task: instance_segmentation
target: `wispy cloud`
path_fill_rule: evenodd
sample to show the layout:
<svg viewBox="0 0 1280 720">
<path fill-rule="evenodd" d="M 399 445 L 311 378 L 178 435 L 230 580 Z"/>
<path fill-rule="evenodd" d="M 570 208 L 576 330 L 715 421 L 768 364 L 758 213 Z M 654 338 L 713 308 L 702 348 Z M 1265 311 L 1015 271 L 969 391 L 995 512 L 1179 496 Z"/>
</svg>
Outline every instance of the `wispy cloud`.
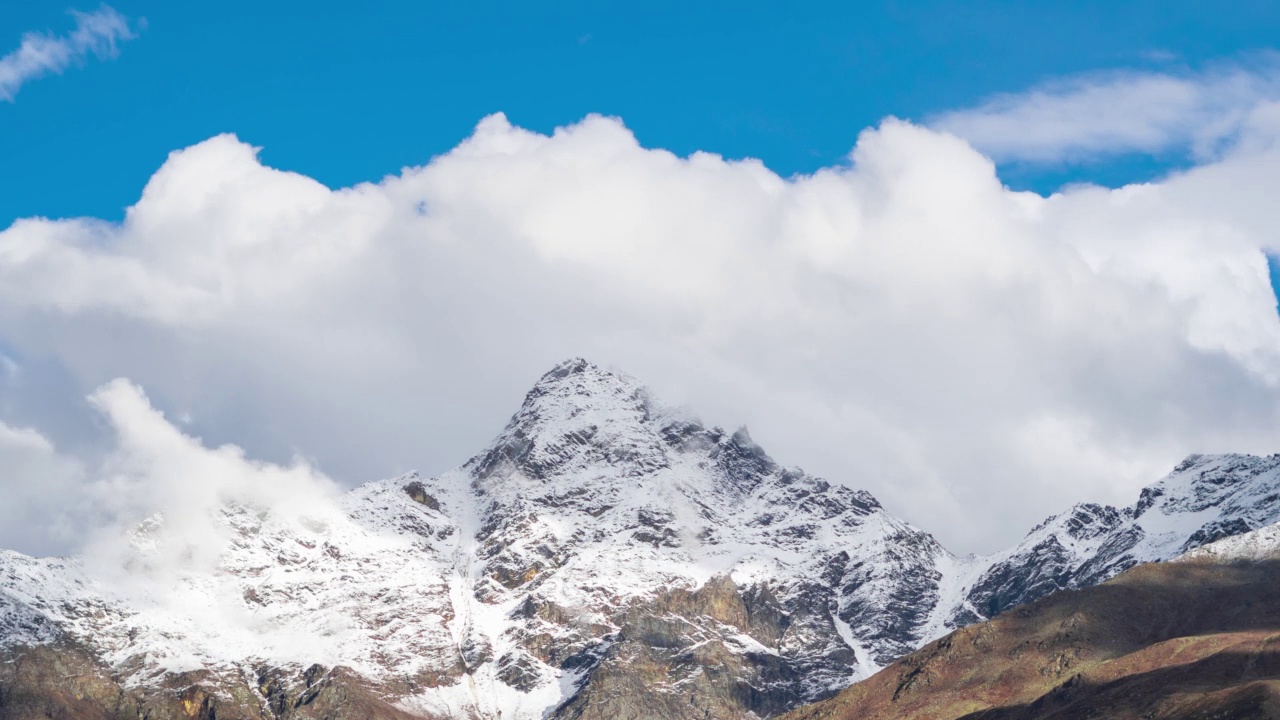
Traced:
<svg viewBox="0 0 1280 720">
<path fill-rule="evenodd" d="M 28 81 L 51 73 L 57 74 L 90 55 L 103 59 L 116 56 L 118 43 L 134 38 L 135 34 L 128 19 L 109 6 L 103 5 L 100 9 L 90 12 L 70 11 L 76 22 L 76 28 L 65 36 L 36 32 L 25 33 L 17 49 L 0 58 L 0 100 L 13 101 L 21 86 Z"/>
<path fill-rule="evenodd" d="M 996 160 L 1049 163 L 1084 162 L 1124 153 L 1186 153 L 1199 160 L 1211 158 L 1236 142 L 1249 129 L 1261 110 L 1280 101 L 1280 56 L 1266 55 L 1247 63 L 1223 65 L 1195 72 L 1114 71 L 1059 80 L 1021 93 L 998 95 L 975 107 L 945 113 L 930 119 L 931 126 L 959 135 Z"/>
</svg>

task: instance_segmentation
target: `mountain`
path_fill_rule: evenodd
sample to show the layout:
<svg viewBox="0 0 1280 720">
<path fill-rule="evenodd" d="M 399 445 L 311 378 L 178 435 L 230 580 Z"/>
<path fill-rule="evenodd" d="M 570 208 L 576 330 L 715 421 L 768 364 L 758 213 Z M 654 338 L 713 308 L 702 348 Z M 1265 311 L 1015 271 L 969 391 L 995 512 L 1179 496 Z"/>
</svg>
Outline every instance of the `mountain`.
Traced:
<svg viewBox="0 0 1280 720">
<path fill-rule="evenodd" d="M 1142 490 L 1137 503 L 1122 509 L 1094 504 L 1080 504 L 1034 528 L 1015 548 L 985 558 L 978 564 L 983 570 L 963 593 L 963 600 L 949 613 L 952 625 L 959 627 L 1045 596 L 1060 589 L 1092 586 L 1140 563 L 1167 560 L 1224 537 L 1241 534 L 1280 521 L 1280 455 L 1260 457 L 1241 455 L 1190 455 L 1163 480 Z"/>
<path fill-rule="evenodd" d="M 1269 524 L 1280 516 L 1280 457 L 1192 456 L 1127 509 L 1082 504 L 1037 526 L 1017 548 L 988 557 L 955 557 L 928 535 L 886 512 L 870 494 L 778 465 L 742 430 L 727 433 L 662 405 L 635 381 L 576 358 L 559 365 L 538 380 L 499 437 L 462 467 L 433 479 L 413 475 L 359 486 L 315 518 L 232 502 L 219 510 L 220 545 L 212 563 L 167 564 L 164 517 L 151 518 L 133 531 L 127 568 L 107 574 L 91 559 L 36 559 L 0 552 L 0 717 L 40 717 L 17 700 L 76 717 L 337 718 L 739 718 L 771 716 L 829 696 L 949 631 L 1059 590 L 1094 584 L 1140 562 L 1168 559 L 1199 545 Z"/>
<path fill-rule="evenodd" d="M 875 676 L 828 699 L 787 714 L 783 720 L 958 720 L 1038 720 L 1104 717 L 1119 720 L 1162 720 L 1280 718 L 1280 605 L 1273 601 L 1280 592 L 1280 530 L 1273 526 L 1211 544 L 1171 562 L 1139 565 L 1100 585 L 1082 590 L 1059 592 L 991 620 L 959 630 L 890 665 Z"/>
</svg>

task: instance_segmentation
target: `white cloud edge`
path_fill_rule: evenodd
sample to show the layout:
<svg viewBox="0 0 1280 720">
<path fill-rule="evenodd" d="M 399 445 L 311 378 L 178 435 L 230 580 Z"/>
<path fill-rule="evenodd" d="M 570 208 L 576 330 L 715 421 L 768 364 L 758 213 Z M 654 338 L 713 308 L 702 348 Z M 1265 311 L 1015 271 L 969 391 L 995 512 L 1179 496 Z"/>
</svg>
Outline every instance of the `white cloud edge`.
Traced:
<svg viewBox="0 0 1280 720">
<path fill-rule="evenodd" d="M 1115 70 L 1084 73 L 1039 84 L 1021 92 L 997 94 L 973 107 L 933 114 L 925 119 L 929 126 L 958 135 L 999 162 L 1019 162 L 1037 164 L 1084 164 L 1123 154 L 1185 155 L 1198 164 L 1221 156 L 1224 151 L 1246 139 L 1261 115 L 1267 115 L 1280 98 L 1280 53 L 1267 51 L 1193 70 Z"/>
<path fill-rule="evenodd" d="M 24 34 L 18 48 L 0 58 L 0 100 L 13 102 L 22 86 L 32 80 L 51 74 L 59 74 L 91 55 L 104 59 L 115 57 L 118 51 L 118 43 L 136 38 L 136 33 L 129 20 L 113 8 L 105 4 L 92 12 L 70 11 L 75 21 L 75 27 L 69 34 L 58 36 L 53 34 L 32 31 Z"/>
<path fill-rule="evenodd" d="M 150 550 L 168 552 L 150 559 L 159 572 L 215 561 L 225 529 L 217 521 L 218 512 L 227 502 L 271 509 L 275 516 L 291 522 L 304 517 L 327 517 L 340 512 L 335 503 L 339 486 L 300 456 L 286 466 L 252 459 L 240 447 L 230 444 L 213 447 L 184 432 L 154 405 L 140 386 L 122 377 L 99 386 L 84 400 L 105 421 L 113 437 L 109 450 L 98 460 L 87 463 L 62 451 L 41 431 L 0 422 L 0 490 L 6 501 L 0 508 L 0 549 L 14 549 L 36 555 L 67 552 L 88 552 L 105 568 L 125 566 L 128 556 L 136 551 L 128 542 L 132 530 L 145 519 L 157 519 L 165 541 Z M 25 538 L 11 532 L 14 527 L 24 530 Z"/>
</svg>

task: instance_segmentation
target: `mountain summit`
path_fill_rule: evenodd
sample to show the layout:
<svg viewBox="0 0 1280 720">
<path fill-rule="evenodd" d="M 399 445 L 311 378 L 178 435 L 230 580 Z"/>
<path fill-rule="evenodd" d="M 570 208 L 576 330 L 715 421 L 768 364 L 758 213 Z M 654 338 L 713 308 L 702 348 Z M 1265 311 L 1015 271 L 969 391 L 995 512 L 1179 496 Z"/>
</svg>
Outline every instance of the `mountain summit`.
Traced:
<svg viewBox="0 0 1280 720">
<path fill-rule="evenodd" d="M 766 717 L 823 698 L 953 629 L 1057 590 L 1099 582 L 1138 562 L 1167 559 L 1197 545 L 1276 521 L 1280 458 L 1193 457 L 1126 510 L 1084 504 L 1039 526 L 1017 548 L 985 558 L 956 558 L 926 533 L 888 514 L 870 494 L 778 465 L 744 431 L 725 432 L 658 403 L 637 381 L 573 358 L 542 376 L 496 440 L 460 468 L 431 479 L 412 474 L 355 488 L 326 517 L 289 519 L 267 508 L 230 504 L 217 514 L 229 537 L 214 568 L 184 568 L 162 577 L 105 577 L 78 559 L 39 559 L 0 553 L 0 648 L 15 664 L 0 665 L 0 698 L 44 698 L 76 716 L 115 718 L 136 710 L 154 717 L 688 718 Z M 72 698 L 55 677 L 74 677 L 84 691 Z"/>
<path fill-rule="evenodd" d="M 706 697 L 702 702 L 738 704 L 734 697 L 755 695 L 757 709 L 767 714 L 834 691 L 908 650 L 928 633 L 920 599 L 937 595 L 937 563 L 950 558 L 931 537 L 888 515 L 870 495 L 778 466 L 743 430 L 733 433 L 706 426 L 653 400 L 637 382 L 574 359 L 546 373 L 493 444 L 456 471 L 422 484 L 444 513 L 467 526 L 459 534 L 463 595 L 481 604 L 468 611 L 487 620 L 469 626 L 493 651 L 494 681 L 530 693 L 543 687 L 566 688 L 564 713 L 611 702 L 652 704 L 656 697 L 673 701 L 672 716 L 687 714 L 686 690 Z M 659 668 L 664 678 L 630 700 L 608 680 L 637 665 Z M 704 672 L 712 657 L 727 671 L 718 676 Z M 674 616 L 666 606 L 672 602 L 687 608 Z M 495 685 L 482 695 L 506 692 Z"/>
</svg>

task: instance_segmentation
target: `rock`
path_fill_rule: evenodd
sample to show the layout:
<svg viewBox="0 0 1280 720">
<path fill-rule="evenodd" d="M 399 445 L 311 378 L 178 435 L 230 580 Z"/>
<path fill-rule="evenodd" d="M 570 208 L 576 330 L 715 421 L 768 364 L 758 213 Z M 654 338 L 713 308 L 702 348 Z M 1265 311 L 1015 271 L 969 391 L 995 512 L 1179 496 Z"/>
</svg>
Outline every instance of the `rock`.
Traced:
<svg viewBox="0 0 1280 720">
<path fill-rule="evenodd" d="M 439 511 L 440 507 L 439 502 L 433 496 L 428 493 L 425 485 L 419 480 L 414 480 L 404 485 L 402 489 L 413 501 L 425 506 L 432 510 Z"/>
</svg>

